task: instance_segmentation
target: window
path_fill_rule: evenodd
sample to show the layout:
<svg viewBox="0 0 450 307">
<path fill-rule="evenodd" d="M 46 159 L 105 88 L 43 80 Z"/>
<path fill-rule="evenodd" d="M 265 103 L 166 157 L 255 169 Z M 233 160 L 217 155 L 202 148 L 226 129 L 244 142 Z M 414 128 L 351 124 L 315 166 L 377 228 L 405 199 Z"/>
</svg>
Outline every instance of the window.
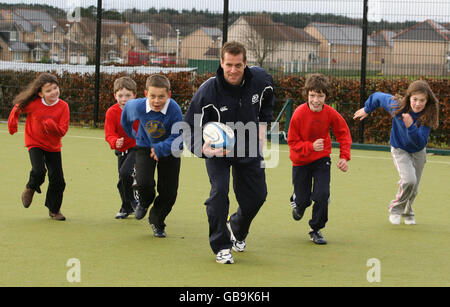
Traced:
<svg viewBox="0 0 450 307">
<path fill-rule="evenodd" d="M 41 41 L 41 33 L 39 32 L 35 32 L 35 41 Z"/>
<path fill-rule="evenodd" d="M 10 41 L 17 41 L 18 39 L 18 32 L 14 31 L 11 31 L 10 34 Z"/>
<path fill-rule="evenodd" d="M 125 36 L 123 42 L 124 46 L 127 46 L 128 44 L 128 37 Z"/>
<path fill-rule="evenodd" d="M 23 61 L 23 53 L 21 52 L 15 52 L 14 51 L 13 56 L 14 61 Z"/>
</svg>

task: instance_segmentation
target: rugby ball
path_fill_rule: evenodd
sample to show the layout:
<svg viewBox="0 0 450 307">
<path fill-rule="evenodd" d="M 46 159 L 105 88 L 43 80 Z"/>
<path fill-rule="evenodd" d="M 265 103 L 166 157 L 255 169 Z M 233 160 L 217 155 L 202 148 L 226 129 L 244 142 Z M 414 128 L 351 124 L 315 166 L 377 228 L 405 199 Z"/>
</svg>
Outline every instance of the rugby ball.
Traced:
<svg viewBox="0 0 450 307">
<path fill-rule="evenodd" d="M 229 150 L 233 148 L 235 143 L 235 136 L 233 130 L 228 126 L 220 122 L 208 122 L 203 128 L 203 138 L 205 142 L 211 141 L 211 147 L 216 149 L 221 148 Z"/>
</svg>

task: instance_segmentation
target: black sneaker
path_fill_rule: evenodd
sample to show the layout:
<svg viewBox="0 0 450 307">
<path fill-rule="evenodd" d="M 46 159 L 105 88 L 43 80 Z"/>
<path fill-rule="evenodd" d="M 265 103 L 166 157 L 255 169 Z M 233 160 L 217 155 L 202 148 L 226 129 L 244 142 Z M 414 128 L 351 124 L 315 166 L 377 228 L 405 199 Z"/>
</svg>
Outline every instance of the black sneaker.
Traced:
<svg viewBox="0 0 450 307">
<path fill-rule="evenodd" d="M 315 230 L 311 231 L 310 230 L 309 234 L 311 238 L 311 242 L 312 241 L 316 244 L 321 244 L 319 245 L 327 244 L 327 242 L 324 238 L 320 231 L 321 230 L 313 231 Z"/>
<path fill-rule="evenodd" d="M 291 202 L 292 210 L 292 215 L 294 220 L 299 221 L 303 217 L 305 210 L 306 209 L 301 210 L 296 204 L 295 202 Z"/>
<path fill-rule="evenodd" d="M 122 207 L 119 212 L 116 214 L 115 219 L 126 219 L 129 215 L 129 213 L 124 210 L 123 209 Z"/>
<path fill-rule="evenodd" d="M 139 204 L 140 205 L 137 205 L 135 212 L 135 218 L 138 220 L 140 220 L 145 217 L 145 216 L 147 212 L 148 208 L 143 207 Z"/>
<path fill-rule="evenodd" d="M 166 237 L 166 233 L 164 229 L 164 227 L 159 227 L 153 224 L 150 224 L 151 228 L 152 227 L 154 234 L 155 237 L 164 238 Z"/>
</svg>

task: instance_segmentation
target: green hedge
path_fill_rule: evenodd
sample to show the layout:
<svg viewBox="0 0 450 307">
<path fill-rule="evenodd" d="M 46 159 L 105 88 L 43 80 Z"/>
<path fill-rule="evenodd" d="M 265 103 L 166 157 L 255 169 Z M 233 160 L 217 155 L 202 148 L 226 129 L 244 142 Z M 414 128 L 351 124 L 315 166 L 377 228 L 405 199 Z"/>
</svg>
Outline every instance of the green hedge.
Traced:
<svg viewBox="0 0 450 307">
<path fill-rule="evenodd" d="M 61 92 L 61 98 L 68 102 L 70 107 L 72 124 L 89 126 L 93 125 L 94 101 L 94 74 L 62 73 L 59 77 Z M 354 112 L 359 108 L 360 100 L 360 84 L 358 80 L 348 78 L 330 77 L 335 89 L 334 93 L 330 96 L 327 102 L 341 113 L 348 123 L 354 142 L 358 140 L 359 121 L 352 120 Z M 449 104 L 450 90 L 450 79 L 434 79 L 424 78 L 430 85 L 440 102 L 440 121 L 439 128 L 433 131 L 430 137 L 429 146 L 439 148 L 449 148 L 448 137 L 450 133 L 450 108 Z M 12 106 L 11 102 L 16 94 L 39 74 L 34 72 L 1 71 L 0 76 L 0 119 L 7 119 Z M 183 111 L 186 110 L 195 91 L 211 74 L 194 75 L 188 72 L 167 74 L 172 86 L 172 96 L 180 105 Z M 294 99 L 294 107 L 304 102 L 301 92 L 305 80 L 305 76 L 274 76 L 274 80 L 276 100 L 274 115 L 278 115 L 286 99 L 290 98 Z M 365 122 L 364 143 L 381 144 L 388 144 L 392 118 L 384 110 L 380 109 L 371 114 Z M 404 93 L 411 80 L 406 78 L 397 79 L 367 79 L 367 96 L 377 91 L 392 93 Z M 99 124 L 103 124 L 105 111 L 115 102 L 113 95 L 113 83 L 115 79 L 123 74 L 112 75 L 108 74 L 101 74 L 101 84 L 99 110 Z M 144 88 L 147 75 L 141 74 L 134 74 L 130 76 L 138 83 L 138 97 L 144 97 Z M 282 118 L 280 130 L 284 129 Z"/>
</svg>

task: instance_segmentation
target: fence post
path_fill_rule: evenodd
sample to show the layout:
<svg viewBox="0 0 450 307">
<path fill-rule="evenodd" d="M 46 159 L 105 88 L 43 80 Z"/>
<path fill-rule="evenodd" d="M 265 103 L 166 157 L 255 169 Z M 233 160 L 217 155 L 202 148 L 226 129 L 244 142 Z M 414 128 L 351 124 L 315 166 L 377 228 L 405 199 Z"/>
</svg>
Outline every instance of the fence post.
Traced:
<svg viewBox="0 0 450 307">
<path fill-rule="evenodd" d="M 365 102 L 366 98 L 366 76 L 367 54 L 367 46 L 368 24 L 368 0 L 363 0 L 363 20 L 362 39 L 361 62 L 360 90 L 360 108 L 364 107 Z M 359 143 L 364 143 L 364 121 L 359 121 Z"/>
<path fill-rule="evenodd" d="M 227 41 L 228 22 L 229 16 L 229 0 L 224 0 L 223 20 L 223 30 L 222 45 L 226 43 Z"/>
<path fill-rule="evenodd" d="M 97 127 L 98 119 L 99 106 L 100 76 L 100 71 L 101 49 L 101 34 L 102 12 L 102 0 L 97 0 L 97 19 L 96 42 L 96 49 L 95 72 L 95 81 L 94 98 L 95 96 L 94 103 L 94 120 L 93 118 L 94 127 Z"/>
<path fill-rule="evenodd" d="M 292 119 L 293 109 L 293 100 L 290 98 L 288 98 L 286 104 L 287 104 L 285 112 L 285 132 L 287 136 L 288 134 L 288 133 L 291 117 Z"/>
</svg>

